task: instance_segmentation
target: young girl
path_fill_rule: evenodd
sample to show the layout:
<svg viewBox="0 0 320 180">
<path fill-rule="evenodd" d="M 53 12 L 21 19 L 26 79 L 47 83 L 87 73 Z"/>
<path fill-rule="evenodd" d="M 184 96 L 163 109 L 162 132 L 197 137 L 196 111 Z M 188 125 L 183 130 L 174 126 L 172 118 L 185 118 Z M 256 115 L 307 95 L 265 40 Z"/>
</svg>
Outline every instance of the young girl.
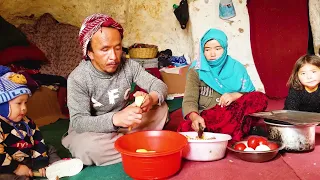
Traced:
<svg viewBox="0 0 320 180">
<path fill-rule="evenodd" d="M 320 91 L 318 87 L 320 82 L 320 57 L 313 55 L 304 55 L 297 60 L 295 64 L 292 72 L 288 81 L 287 86 L 289 86 L 289 93 L 285 101 L 284 109 L 289 110 L 303 111 L 320 113 Z"/>
<path fill-rule="evenodd" d="M 50 178 L 63 175 L 65 176 L 80 172 L 83 165 L 80 160 L 64 161 L 59 161 L 60 157 L 56 155 L 54 148 L 52 147 L 47 148 L 45 144 L 40 131 L 33 121 L 26 116 L 27 111 L 27 107 L 26 105 L 31 92 L 26 85 L 27 81 L 23 75 L 10 72 L 8 68 L 0 65 L 0 145 L 0 180 L 24 179 L 28 179 L 33 176 L 46 176 Z M 49 166 L 47 170 L 45 168 L 54 161 L 56 165 Z M 58 169 L 64 169 L 69 172 L 62 172 Z M 59 168 L 62 166 L 67 166 L 63 168 Z"/>
<path fill-rule="evenodd" d="M 209 29 L 202 38 L 200 44 L 200 58 L 194 61 L 189 70 L 187 76 L 186 85 L 182 107 L 183 115 L 186 120 L 181 123 L 177 131 L 199 131 L 199 124 L 210 132 L 224 133 L 232 136 L 233 140 L 237 141 L 249 133 L 251 126 L 252 117 L 245 115 L 265 110 L 267 106 L 267 98 L 262 92 L 255 92 L 255 89 L 245 68 L 242 64 L 228 55 L 228 51 L 227 36 L 221 30 L 215 29 Z"/>
</svg>

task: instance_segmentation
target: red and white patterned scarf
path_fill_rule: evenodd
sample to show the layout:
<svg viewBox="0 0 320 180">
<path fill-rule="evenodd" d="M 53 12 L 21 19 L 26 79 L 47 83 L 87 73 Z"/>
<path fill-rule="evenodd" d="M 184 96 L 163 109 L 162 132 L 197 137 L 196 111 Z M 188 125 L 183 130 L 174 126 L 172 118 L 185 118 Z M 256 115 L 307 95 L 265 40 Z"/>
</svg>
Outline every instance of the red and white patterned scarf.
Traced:
<svg viewBox="0 0 320 180">
<path fill-rule="evenodd" d="M 83 22 L 79 33 L 79 37 L 80 45 L 82 46 L 83 56 L 85 58 L 87 54 L 87 46 L 93 35 L 102 27 L 112 27 L 118 30 L 121 36 L 122 39 L 123 37 L 123 31 L 124 31 L 121 25 L 112 18 L 110 16 L 102 14 L 94 14 L 92 15 L 87 17 Z"/>
</svg>

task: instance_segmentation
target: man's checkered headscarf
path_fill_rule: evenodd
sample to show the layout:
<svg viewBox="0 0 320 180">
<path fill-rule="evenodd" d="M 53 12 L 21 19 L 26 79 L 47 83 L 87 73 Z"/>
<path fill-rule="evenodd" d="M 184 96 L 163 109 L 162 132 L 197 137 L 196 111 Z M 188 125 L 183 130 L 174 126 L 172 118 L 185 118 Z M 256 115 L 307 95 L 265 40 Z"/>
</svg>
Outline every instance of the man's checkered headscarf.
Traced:
<svg viewBox="0 0 320 180">
<path fill-rule="evenodd" d="M 87 17 L 82 24 L 79 34 L 79 38 L 80 44 L 82 47 L 83 57 L 85 58 L 87 54 L 87 47 L 89 42 L 92 38 L 93 35 L 102 27 L 112 27 L 118 30 L 121 36 L 122 39 L 123 37 L 123 30 L 122 26 L 109 16 L 108 15 L 100 14 L 94 14 L 92 15 Z"/>
</svg>

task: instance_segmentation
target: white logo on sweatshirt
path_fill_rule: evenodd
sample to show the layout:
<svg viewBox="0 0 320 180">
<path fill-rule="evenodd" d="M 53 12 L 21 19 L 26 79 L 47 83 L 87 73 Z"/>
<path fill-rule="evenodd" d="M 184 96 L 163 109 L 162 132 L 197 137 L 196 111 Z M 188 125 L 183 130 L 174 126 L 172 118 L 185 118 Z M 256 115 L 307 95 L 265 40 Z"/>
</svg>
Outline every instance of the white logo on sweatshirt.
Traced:
<svg viewBox="0 0 320 180">
<path fill-rule="evenodd" d="M 93 104 L 93 107 L 100 107 L 104 105 L 102 104 L 96 100 L 92 97 L 91 100 Z"/>
<path fill-rule="evenodd" d="M 127 100 L 128 100 L 130 95 L 130 91 L 131 89 L 130 88 L 126 90 L 124 95 L 124 99 Z"/>
<path fill-rule="evenodd" d="M 110 104 L 115 104 L 115 99 L 118 98 L 119 98 L 119 93 L 118 89 L 115 89 L 108 91 L 109 101 Z"/>
</svg>

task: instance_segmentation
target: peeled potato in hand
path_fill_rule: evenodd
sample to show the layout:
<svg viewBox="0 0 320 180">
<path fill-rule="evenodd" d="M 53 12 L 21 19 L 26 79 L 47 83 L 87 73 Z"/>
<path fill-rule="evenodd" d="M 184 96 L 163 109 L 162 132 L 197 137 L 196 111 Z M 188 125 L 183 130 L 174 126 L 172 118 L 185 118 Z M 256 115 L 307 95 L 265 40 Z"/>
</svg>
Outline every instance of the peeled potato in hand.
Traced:
<svg viewBox="0 0 320 180">
<path fill-rule="evenodd" d="M 135 104 L 139 107 L 143 104 L 144 98 L 144 96 L 138 96 L 136 97 L 135 98 Z"/>
<path fill-rule="evenodd" d="M 137 107 L 141 107 L 142 103 L 143 104 L 145 96 L 136 96 L 135 98 L 135 102 L 133 103 L 135 103 Z M 128 129 L 128 131 L 131 131 L 132 127 L 133 126 L 129 126 Z"/>
</svg>

